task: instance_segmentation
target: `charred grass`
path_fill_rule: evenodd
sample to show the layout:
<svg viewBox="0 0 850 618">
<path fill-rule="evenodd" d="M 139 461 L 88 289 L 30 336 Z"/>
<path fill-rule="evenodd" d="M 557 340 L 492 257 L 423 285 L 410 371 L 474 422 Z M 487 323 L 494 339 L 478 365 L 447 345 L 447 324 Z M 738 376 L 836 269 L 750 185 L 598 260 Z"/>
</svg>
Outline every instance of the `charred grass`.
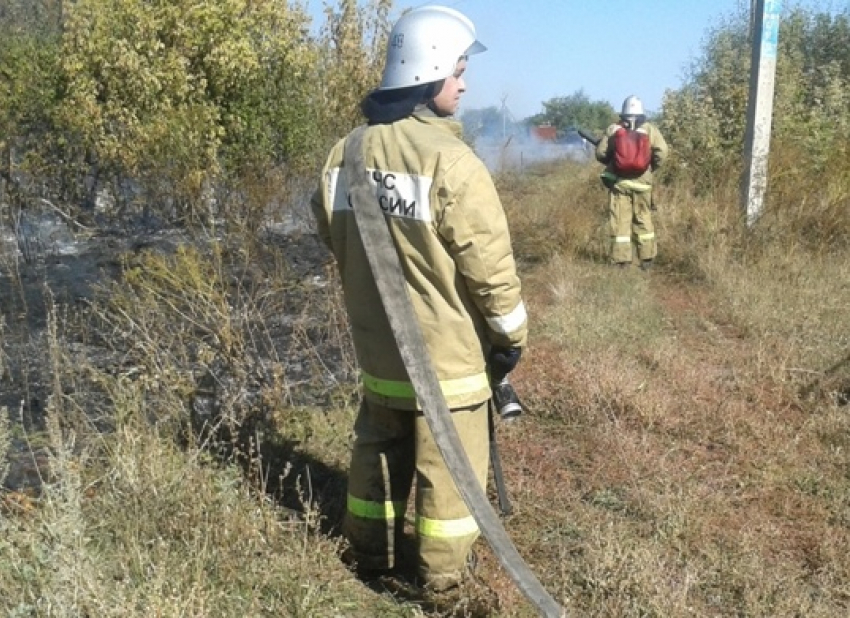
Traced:
<svg viewBox="0 0 850 618">
<path fill-rule="evenodd" d="M 732 184 L 696 197 L 685 187 L 664 187 L 658 214 L 660 253 L 655 271 L 614 271 L 605 262 L 605 198 L 594 169 L 568 163 L 499 176 L 499 186 L 510 220 L 531 320 L 530 344 L 513 380 L 527 408 L 519 422 L 497 426 L 501 457 L 514 511 L 504 522 L 521 553 L 570 616 L 780 616 L 835 617 L 850 612 L 850 408 L 850 282 L 850 253 L 841 234 L 823 238 L 792 192 L 780 185 L 759 228 L 743 229 Z M 0 427 L 0 446 L 15 463 L 28 456 L 36 482 L 3 491 L 0 544 L 0 608 L 9 616 L 530 616 L 534 614 L 482 541 L 477 575 L 454 600 L 430 603 L 357 580 L 340 562 L 339 521 L 344 503 L 345 469 L 356 400 L 355 370 L 338 285 L 321 251 L 305 266 L 306 239 L 289 238 L 276 241 L 190 242 L 168 251 L 122 252 L 116 280 L 103 282 L 85 302 L 69 306 L 52 296 L 49 278 L 41 271 L 43 322 L 26 321 L 24 269 L 9 252 L 3 256 L 4 290 L 0 364 L 4 388 L 25 394 L 20 405 L 7 406 Z M 839 191 L 816 195 L 813 188 L 805 194 L 840 229 L 848 223 Z M 44 402 L 38 423 L 31 400 Z"/>
</svg>

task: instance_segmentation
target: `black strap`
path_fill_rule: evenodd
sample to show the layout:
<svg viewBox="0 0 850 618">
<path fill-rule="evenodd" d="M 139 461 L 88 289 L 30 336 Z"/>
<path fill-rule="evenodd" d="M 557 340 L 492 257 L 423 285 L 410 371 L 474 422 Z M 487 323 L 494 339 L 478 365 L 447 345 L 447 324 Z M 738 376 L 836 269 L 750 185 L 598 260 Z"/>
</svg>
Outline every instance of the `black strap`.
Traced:
<svg viewBox="0 0 850 618">
<path fill-rule="evenodd" d="M 363 154 L 363 140 L 366 127 L 359 127 L 346 140 L 344 161 L 354 213 L 366 254 L 402 358 L 418 399 L 423 405 L 425 417 L 437 445 L 463 499 L 498 559 L 521 591 L 544 617 L 562 618 L 567 614 L 547 592 L 516 550 L 478 481 L 457 433 L 435 371 L 429 357 L 421 329 L 417 321 L 400 318 L 414 313 L 405 278 L 384 215 L 378 205 L 375 193 L 369 184 Z"/>
</svg>

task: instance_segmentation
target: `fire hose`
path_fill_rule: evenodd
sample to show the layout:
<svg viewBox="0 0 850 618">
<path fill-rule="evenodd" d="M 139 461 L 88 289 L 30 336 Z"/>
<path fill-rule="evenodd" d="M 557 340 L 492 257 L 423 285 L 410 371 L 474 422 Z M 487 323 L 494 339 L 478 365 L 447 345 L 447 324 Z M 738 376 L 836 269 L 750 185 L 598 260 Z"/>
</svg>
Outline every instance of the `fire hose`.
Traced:
<svg viewBox="0 0 850 618">
<path fill-rule="evenodd" d="M 565 618 L 565 610 L 550 596 L 515 548 L 477 479 L 456 430 L 425 345 L 421 328 L 416 320 L 405 320 L 400 316 L 413 315 L 413 308 L 403 271 L 383 213 L 378 207 L 374 190 L 370 188 L 363 153 L 363 140 L 367 127 L 363 126 L 353 132 L 346 142 L 344 163 L 348 180 L 351 202 L 365 251 L 394 336 L 418 400 L 422 403 L 425 418 L 439 450 L 464 501 L 501 564 L 518 588 L 544 617 Z"/>
<path fill-rule="evenodd" d="M 594 146 L 598 145 L 601 139 L 594 136 L 594 135 L 582 129 L 578 129 L 577 131 L 580 136 Z"/>
</svg>

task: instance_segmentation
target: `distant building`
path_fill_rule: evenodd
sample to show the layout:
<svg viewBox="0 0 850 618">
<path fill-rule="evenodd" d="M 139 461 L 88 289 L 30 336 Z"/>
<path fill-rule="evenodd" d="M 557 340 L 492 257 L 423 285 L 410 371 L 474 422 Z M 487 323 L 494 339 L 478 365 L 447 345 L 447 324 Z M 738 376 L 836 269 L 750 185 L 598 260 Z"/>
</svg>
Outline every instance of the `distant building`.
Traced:
<svg viewBox="0 0 850 618">
<path fill-rule="evenodd" d="M 541 141 L 554 142 L 557 138 L 557 131 L 556 126 L 548 125 L 531 126 L 531 133 L 533 137 Z"/>
</svg>

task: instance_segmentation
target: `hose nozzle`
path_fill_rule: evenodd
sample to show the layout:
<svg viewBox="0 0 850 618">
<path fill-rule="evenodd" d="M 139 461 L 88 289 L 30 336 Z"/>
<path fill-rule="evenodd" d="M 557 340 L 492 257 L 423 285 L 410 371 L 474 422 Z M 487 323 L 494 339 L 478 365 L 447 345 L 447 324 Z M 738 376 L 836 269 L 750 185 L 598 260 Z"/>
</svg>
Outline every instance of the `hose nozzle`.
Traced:
<svg viewBox="0 0 850 618">
<path fill-rule="evenodd" d="M 492 386 L 492 396 L 494 405 L 500 417 L 506 421 L 511 421 L 520 416 L 522 412 L 522 408 L 518 397 L 513 387 L 505 376 L 497 383 Z"/>
</svg>

